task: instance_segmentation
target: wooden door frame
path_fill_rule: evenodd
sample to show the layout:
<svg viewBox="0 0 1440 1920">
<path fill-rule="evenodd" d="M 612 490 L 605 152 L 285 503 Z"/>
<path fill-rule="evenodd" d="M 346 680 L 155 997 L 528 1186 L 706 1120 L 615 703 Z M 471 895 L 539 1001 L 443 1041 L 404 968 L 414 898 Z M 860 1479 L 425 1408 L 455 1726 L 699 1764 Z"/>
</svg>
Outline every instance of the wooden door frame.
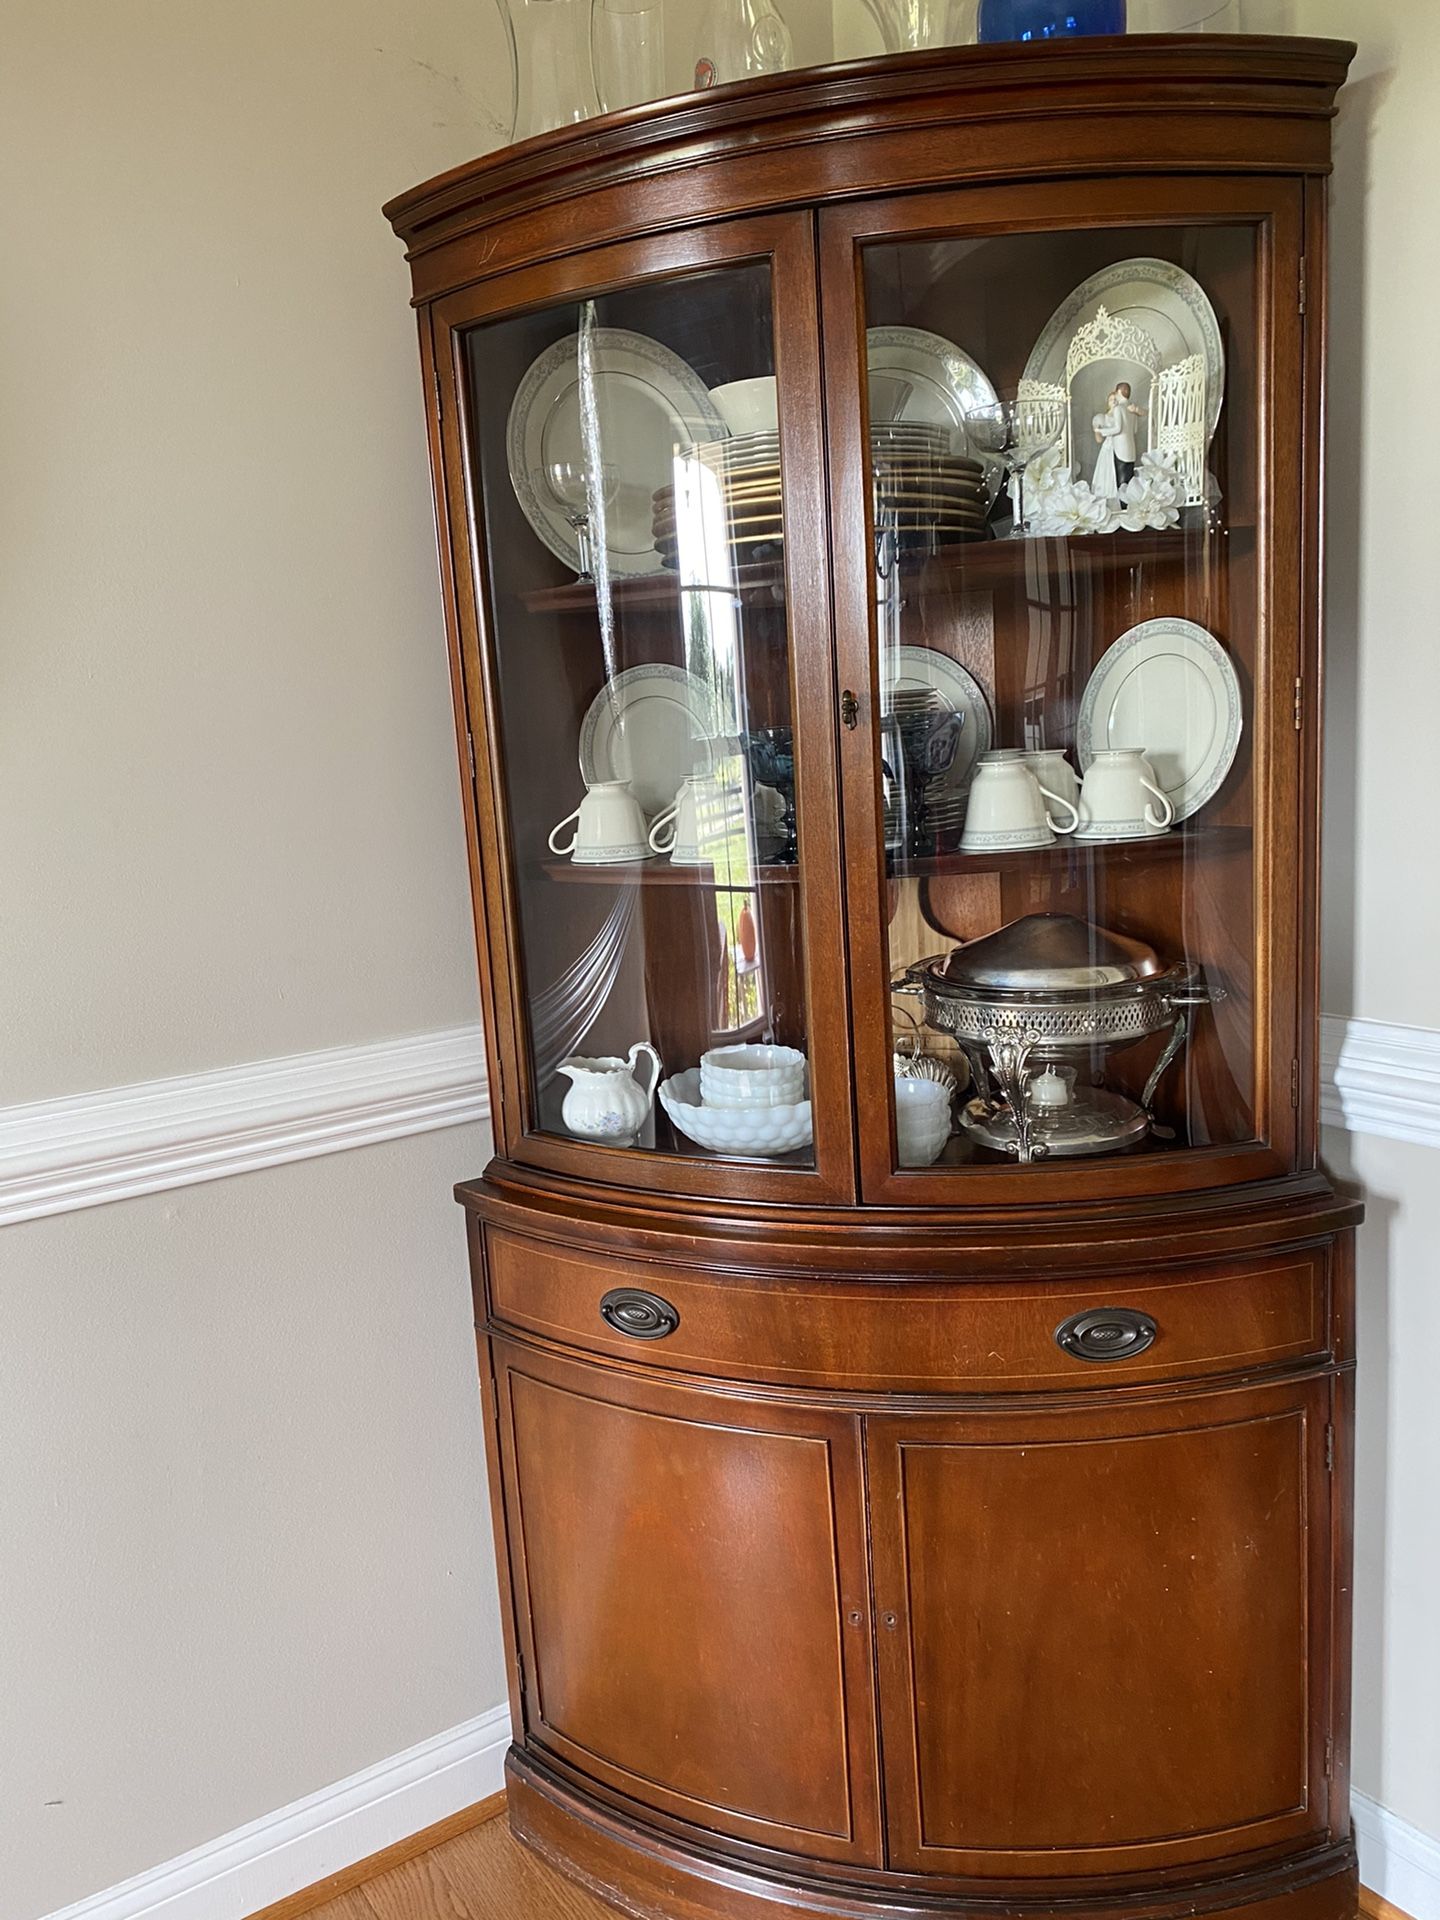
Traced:
<svg viewBox="0 0 1440 1920">
<path fill-rule="evenodd" d="M 1303 878 L 1295 858 L 1302 792 L 1300 737 L 1292 722 L 1292 686 L 1302 673 L 1314 680 L 1315 626 L 1302 620 L 1303 449 L 1318 430 L 1318 394 L 1305 384 L 1305 338 L 1298 297 L 1304 236 L 1304 183 L 1300 179 L 1123 175 L 1028 185 L 969 185 L 825 208 L 820 215 L 821 290 L 838 684 L 860 694 L 860 723 L 840 741 L 860 1184 L 863 1201 L 925 1208 L 1173 1194 L 1292 1174 L 1301 1162 L 1300 1115 L 1291 1101 L 1292 1064 L 1309 1055 L 1300 1034 L 1318 1016 L 1300 949 Z M 888 979 L 883 920 L 884 838 L 878 779 L 878 639 L 872 611 L 864 359 L 863 248 L 875 243 L 1058 230 L 1243 224 L 1256 228 L 1255 313 L 1258 477 L 1255 738 L 1255 1142 L 1135 1158 L 1115 1156 L 1050 1166 L 901 1170 L 894 1165 Z"/>
<path fill-rule="evenodd" d="M 853 1203 L 856 1193 L 849 1043 L 850 1026 L 840 863 L 837 750 L 813 215 L 803 210 L 742 218 L 621 242 L 515 270 L 437 301 L 431 309 L 427 365 L 438 407 L 437 473 L 442 572 L 453 585 L 446 607 L 460 730 L 487 1032 L 498 1068 L 496 1139 L 502 1157 L 569 1177 L 619 1187 L 747 1201 Z M 784 1168 L 579 1143 L 539 1131 L 525 1035 L 526 1005 L 514 858 L 507 827 L 504 757 L 493 635 L 480 583 L 489 576 L 464 350 L 466 332 L 484 322 L 630 287 L 758 261 L 769 266 L 776 373 L 780 382 L 786 597 L 795 750 L 807 1033 L 815 1133 L 814 1169 Z"/>
</svg>

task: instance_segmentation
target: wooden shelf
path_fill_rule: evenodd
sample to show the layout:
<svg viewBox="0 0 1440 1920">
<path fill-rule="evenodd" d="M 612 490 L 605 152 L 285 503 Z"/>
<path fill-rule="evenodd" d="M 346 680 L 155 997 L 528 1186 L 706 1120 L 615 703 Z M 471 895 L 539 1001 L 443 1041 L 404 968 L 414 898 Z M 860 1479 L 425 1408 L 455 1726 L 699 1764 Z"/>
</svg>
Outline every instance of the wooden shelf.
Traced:
<svg viewBox="0 0 1440 1920">
<path fill-rule="evenodd" d="M 611 604 L 629 610 L 678 613 L 682 592 L 679 574 L 667 570 L 655 574 L 611 580 Z M 783 566 L 777 561 L 737 569 L 731 584 L 705 589 L 686 587 L 683 592 L 705 591 L 744 601 L 760 601 L 773 607 L 783 601 L 785 586 Z M 560 585 L 535 590 L 521 595 L 521 604 L 530 612 L 594 611 L 597 602 L 594 582 L 577 579 Z"/>
<path fill-rule="evenodd" d="M 1077 536 L 1069 539 L 1002 538 L 960 543 L 931 553 L 901 556 L 899 576 L 908 588 L 934 584 L 946 590 L 968 590 L 1027 578 L 1037 567 L 1049 574 L 1117 575 L 1137 566 L 1165 565 L 1190 559 L 1207 546 L 1223 551 L 1251 546 L 1254 527 L 1182 527 L 1169 530 Z"/>
<path fill-rule="evenodd" d="M 900 576 L 909 586 L 921 576 L 941 576 L 947 584 L 960 575 L 966 588 L 1024 578 L 1037 563 L 1050 572 L 1102 574 L 1123 572 L 1137 565 L 1167 564 L 1185 559 L 1207 544 L 1222 547 L 1253 544 L 1254 526 L 1183 526 L 1163 531 L 1129 532 L 1058 539 L 991 538 L 961 542 L 931 551 L 900 556 Z M 736 570 L 732 583 L 707 589 L 682 587 L 677 573 L 670 571 L 611 580 L 612 604 L 629 610 L 677 610 L 682 592 L 708 591 L 772 605 L 784 596 L 784 565 L 774 560 Z M 578 579 L 522 594 L 521 603 L 530 612 L 592 611 L 596 604 L 595 583 Z"/>
<path fill-rule="evenodd" d="M 1072 862 L 1113 866 L 1150 866 L 1247 850 L 1252 844 L 1252 831 L 1243 827 L 1215 826 L 1171 831 L 1148 840 L 1111 843 L 1074 841 L 1064 837 L 1050 847 L 1012 852 L 976 853 L 954 852 L 897 860 L 887 869 L 889 879 L 928 879 L 968 874 L 1013 873 L 1066 867 Z"/>
<path fill-rule="evenodd" d="M 746 879 L 720 880 L 710 866 L 689 867 L 672 865 L 666 858 L 658 857 L 652 861 L 628 865 L 580 865 L 564 860 L 544 862 L 545 874 L 556 881 L 591 885 L 702 888 L 710 891 L 751 893 L 762 887 L 796 885 L 800 868 L 795 864 L 758 866 Z"/>
</svg>

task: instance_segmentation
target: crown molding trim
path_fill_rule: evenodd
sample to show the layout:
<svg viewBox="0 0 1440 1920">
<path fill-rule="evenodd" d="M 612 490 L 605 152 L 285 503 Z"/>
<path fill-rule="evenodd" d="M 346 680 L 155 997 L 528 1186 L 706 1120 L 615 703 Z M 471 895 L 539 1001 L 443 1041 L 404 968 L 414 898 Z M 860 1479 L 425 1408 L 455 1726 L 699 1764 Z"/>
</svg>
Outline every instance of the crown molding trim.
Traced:
<svg viewBox="0 0 1440 1920">
<path fill-rule="evenodd" d="M 349 1047 L 326 1049 L 0 1109 L 0 1225 L 35 1219 L 488 1119 L 490 1114 L 481 1029 L 475 1024 Z M 1328 1016 L 1321 1025 L 1321 1115 L 1327 1125 L 1428 1146 L 1440 1146 L 1440 1031 Z"/>
<path fill-rule="evenodd" d="M 0 1109 L 0 1225 L 30 1220 L 488 1119 L 490 1109 L 480 1028 L 478 1024 L 348 1047 L 327 1049 Z"/>
<path fill-rule="evenodd" d="M 1367 1019 L 1326 1016 L 1321 1023 L 1321 1120 L 1351 1131 L 1429 1146 L 1440 1146 L 1440 1031 L 1389 1024 Z"/>
</svg>

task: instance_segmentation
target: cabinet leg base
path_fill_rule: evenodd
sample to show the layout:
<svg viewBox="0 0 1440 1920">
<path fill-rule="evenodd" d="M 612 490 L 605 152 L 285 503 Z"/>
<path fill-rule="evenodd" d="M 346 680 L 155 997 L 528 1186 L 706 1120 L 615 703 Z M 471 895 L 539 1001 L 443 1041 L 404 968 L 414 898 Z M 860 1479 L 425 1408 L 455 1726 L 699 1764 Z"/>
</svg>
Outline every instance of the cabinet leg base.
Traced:
<svg viewBox="0 0 1440 1920">
<path fill-rule="evenodd" d="M 634 1920 L 889 1920 L 1052 1920 L 1060 1909 L 1077 1920 L 1181 1920 L 1182 1916 L 1213 1915 L 1222 1920 L 1356 1920 L 1359 1890 L 1353 1846 L 1348 1843 L 1237 1876 L 1125 1894 L 1025 1900 L 1011 1882 L 1004 1895 L 982 1897 L 847 1888 L 819 1878 L 786 1880 L 758 1872 L 734 1860 L 687 1848 L 626 1820 L 545 1773 L 515 1747 L 506 1762 L 510 1823 L 515 1836 L 559 1871 Z"/>
</svg>

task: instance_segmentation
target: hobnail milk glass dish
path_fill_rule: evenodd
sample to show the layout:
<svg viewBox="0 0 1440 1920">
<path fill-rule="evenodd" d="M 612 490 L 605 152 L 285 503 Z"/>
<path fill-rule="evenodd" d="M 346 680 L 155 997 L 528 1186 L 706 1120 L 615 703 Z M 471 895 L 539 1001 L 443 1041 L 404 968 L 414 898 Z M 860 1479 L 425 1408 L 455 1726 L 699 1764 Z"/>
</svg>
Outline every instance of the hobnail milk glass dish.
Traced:
<svg viewBox="0 0 1440 1920">
<path fill-rule="evenodd" d="M 894 1090 L 898 1162 L 903 1167 L 923 1167 L 932 1164 L 942 1150 L 952 1131 L 950 1090 L 942 1083 L 932 1080 L 896 1075 Z"/>
<path fill-rule="evenodd" d="M 699 1069 L 690 1069 L 660 1083 L 659 1096 L 662 1107 L 677 1130 L 702 1148 L 717 1154 L 751 1158 L 776 1157 L 811 1145 L 813 1138 L 812 1111 L 808 1099 L 793 1105 L 735 1108 L 722 1108 L 701 1104 Z"/>
</svg>

